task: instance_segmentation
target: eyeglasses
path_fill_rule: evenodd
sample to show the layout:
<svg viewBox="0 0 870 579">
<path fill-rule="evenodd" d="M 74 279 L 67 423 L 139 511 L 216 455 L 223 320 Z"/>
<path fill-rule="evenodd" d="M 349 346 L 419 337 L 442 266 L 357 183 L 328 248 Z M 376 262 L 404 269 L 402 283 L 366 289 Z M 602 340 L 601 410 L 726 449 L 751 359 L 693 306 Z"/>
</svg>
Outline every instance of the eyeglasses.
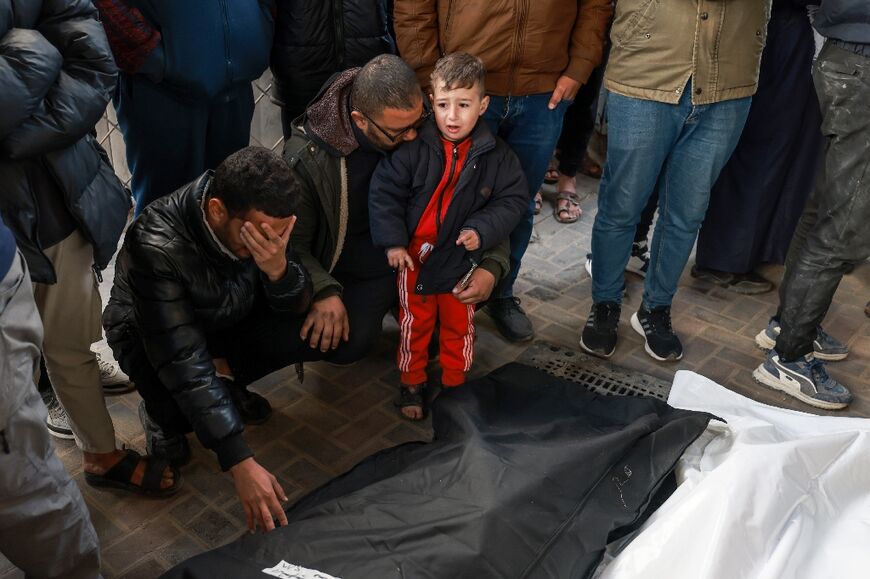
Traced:
<svg viewBox="0 0 870 579">
<path fill-rule="evenodd" d="M 352 107 L 352 110 L 358 112 L 364 117 L 388 139 L 394 144 L 400 141 L 410 130 L 418 130 L 430 117 L 432 112 L 424 106 L 423 112 L 417 121 L 394 134 L 386 130 L 380 126 L 370 117 L 367 114 L 355 107 Z"/>
</svg>

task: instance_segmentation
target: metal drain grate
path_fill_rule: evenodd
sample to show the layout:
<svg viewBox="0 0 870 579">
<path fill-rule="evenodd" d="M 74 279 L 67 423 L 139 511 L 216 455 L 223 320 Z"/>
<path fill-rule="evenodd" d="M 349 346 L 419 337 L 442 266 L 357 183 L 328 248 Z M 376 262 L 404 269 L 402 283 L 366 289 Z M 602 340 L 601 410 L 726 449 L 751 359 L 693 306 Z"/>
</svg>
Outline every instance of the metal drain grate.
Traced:
<svg viewBox="0 0 870 579">
<path fill-rule="evenodd" d="M 580 384 L 596 393 L 606 395 L 639 396 L 648 396 L 666 400 L 671 386 L 668 382 L 641 373 L 624 370 L 582 353 L 543 342 L 534 342 L 516 361 L 542 370 L 556 377 Z"/>
</svg>

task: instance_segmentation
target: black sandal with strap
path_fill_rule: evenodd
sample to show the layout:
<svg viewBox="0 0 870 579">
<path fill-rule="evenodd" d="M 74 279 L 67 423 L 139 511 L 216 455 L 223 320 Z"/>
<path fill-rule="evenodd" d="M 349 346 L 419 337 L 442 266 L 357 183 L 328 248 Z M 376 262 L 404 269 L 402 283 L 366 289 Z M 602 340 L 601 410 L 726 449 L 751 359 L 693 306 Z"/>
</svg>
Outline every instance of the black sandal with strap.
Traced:
<svg viewBox="0 0 870 579">
<path fill-rule="evenodd" d="M 143 457 L 133 449 L 124 449 L 125 456 L 102 475 L 85 472 L 85 482 L 94 487 L 119 489 L 150 497 L 166 497 L 174 494 L 180 489 L 182 481 L 180 473 L 176 468 L 170 466 L 168 461 L 149 456 L 144 457 L 146 465 L 141 485 L 137 485 L 131 482 L 134 471 Z M 163 473 L 168 467 L 173 475 L 173 485 L 166 488 L 161 488 Z"/>
<path fill-rule="evenodd" d="M 421 415 L 419 419 L 414 419 L 407 416 L 404 412 L 400 412 L 401 416 L 407 420 L 416 421 L 426 418 L 426 410 L 424 394 L 426 383 L 414 385 L 400 384 L 399 400 L 394 405 L 400 409 L 411 407 L 419 407 L 421 410 Z M 411 391 L 411 388 L 416 388 L 416 391 Z"/>
</svg>

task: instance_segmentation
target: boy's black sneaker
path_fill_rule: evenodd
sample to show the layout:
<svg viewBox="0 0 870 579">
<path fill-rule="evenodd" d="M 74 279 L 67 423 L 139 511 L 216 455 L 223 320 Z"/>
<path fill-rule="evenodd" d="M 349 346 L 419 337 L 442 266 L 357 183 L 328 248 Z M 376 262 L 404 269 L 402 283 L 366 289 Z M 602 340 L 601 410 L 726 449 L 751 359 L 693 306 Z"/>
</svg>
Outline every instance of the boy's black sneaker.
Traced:
<svg viewBox="0 0 870 579">
<path fill-rule="evenodd" d="M 580 339 L 580 348 L 593 355 L 608 358 L 614 353 L 617 341 L 617 332 L 621 309 L 620 303 L 608 302 L 593 303 L 590 313 Z"/>
<path fill-rule="evenodd" d="M 670 310 L 670 306 L 660 306 L 648 310 L 643 307 L 631 316 L 631 326 L 640 334 L 645 337 L 645 350 L 653 358 L 660 361 L 676 361 L 681 359 L 683 354 L 682 344 L 672 329 Z"/>
</svg>

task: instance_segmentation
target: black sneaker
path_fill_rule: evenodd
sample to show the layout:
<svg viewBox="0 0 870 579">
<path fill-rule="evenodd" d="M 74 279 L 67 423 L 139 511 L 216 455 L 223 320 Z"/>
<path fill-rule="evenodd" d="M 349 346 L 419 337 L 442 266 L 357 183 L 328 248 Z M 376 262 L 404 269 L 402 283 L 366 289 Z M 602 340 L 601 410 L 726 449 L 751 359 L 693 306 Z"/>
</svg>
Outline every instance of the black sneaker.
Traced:
<svg viewBox="0 0 870 579">
<path fill-rule="evenodd" d="M 191 449 L 185 434 L 171 435 L 162 430 L 160 426 L 150 418 L 147 413 L 144 399 L 139 403 L 138 414 L 145 433 L 146 449 L 146 454 L 167 460 L 172 467 L 179 468 L 191 460 Z"/>
<path fill-rule="evenodd" d="M 593 355 L 608 358 L 614 353 L 617 341 L 617 332 L 621 309 L 620 303 L 612 302 L 600 302 L 593 305 L 580 339 L 580 348 Z"/>
<path fill-rule="evenodd" d="M 532 340 L 534 334 L 531 322 L 525 312 L 520 306 L 520 299 L 513 297 L 494 298 L 489 301 L 484 309 L 493 320 L 498 330 L 505 339 L 512 342 L 520 342 Z"/>
<path fill-rule="evenodd" d="M 682 358 L 683 350 L 681 342 L 672 329 L 670 310 L 670 306 L 661 306 L 648 310 L 643 307 L 631 316 L 631 324 L 634 329 L 645 338 L 645 350 L 653 358 L 660 361 L 676 361 Z"/>
</svg>

